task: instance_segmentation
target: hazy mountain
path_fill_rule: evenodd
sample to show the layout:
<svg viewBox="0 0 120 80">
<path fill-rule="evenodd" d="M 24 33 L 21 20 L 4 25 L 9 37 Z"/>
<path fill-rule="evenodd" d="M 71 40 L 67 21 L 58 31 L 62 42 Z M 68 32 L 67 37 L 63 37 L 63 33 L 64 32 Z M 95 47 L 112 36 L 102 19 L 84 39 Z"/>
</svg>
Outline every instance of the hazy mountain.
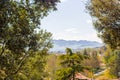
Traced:
<svg viewBox="0 0 120 80">
<path fill-rule="evenodd" d="M 51 50 L 52 51 L 56 51 L 54 52 L 59 51 L 64 52 L 67 47 L 71 48 L 72 49 L 77 50 L 85 48 L 92 48 L 104 46 L 102 45 L 104 44 L 94 41 L 80 40 L 81 41 L 71 40 L 53 40 L 54 46 Z"/>
</svg>

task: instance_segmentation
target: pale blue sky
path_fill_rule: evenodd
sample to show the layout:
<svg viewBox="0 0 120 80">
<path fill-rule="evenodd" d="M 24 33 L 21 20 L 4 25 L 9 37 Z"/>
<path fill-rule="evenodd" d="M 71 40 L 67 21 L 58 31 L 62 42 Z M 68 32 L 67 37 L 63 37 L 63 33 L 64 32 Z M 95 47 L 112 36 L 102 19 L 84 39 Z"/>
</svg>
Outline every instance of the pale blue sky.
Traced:
<svg viewBox="0 0 120 80">
<path fill-rule="evenodd" d="M 92 21 L 90 16 L 86 11 L 84 3 L 85 0 L 62 0 L 62 2 L 57 5 L 58 10 L 54 12 L 51 12 L 48 16 L 43 19 L 41 23 L 41 27 L 52 33 L 53 33 L 53 39 L 57 39 L 74 40 L 85 40 L 96 41 L 101 42 L 101 41 L 97 36 L 96 32 L 92 24 Z"/>
</svg>

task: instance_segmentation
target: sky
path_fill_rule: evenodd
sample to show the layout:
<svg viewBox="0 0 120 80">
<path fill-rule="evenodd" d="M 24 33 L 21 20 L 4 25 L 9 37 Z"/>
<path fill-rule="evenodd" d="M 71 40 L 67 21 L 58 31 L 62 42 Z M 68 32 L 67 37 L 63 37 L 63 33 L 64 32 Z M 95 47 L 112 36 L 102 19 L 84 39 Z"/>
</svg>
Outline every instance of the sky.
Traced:
<svg viewBox="0 0 120 80">
<path fill-rule="evenodd" d="M 92 24 L 92 19 L 91 17 L 85 8 L 85 1 L 87 0 L 61 0 L 61 3 L 58 4 L 57 7 L 58 10 L 53 12 L 53 11 L 46 17 L 41 21 L 41 25 L 40 27 L 47 30 L 47 31 L 52 33 L 53 35 L 53 39 L 57 39 L 72 40 L 86 40 L 93 41 L 102 42 L 97 36 L 96 30 L 94 28 Z"/>
</svg>

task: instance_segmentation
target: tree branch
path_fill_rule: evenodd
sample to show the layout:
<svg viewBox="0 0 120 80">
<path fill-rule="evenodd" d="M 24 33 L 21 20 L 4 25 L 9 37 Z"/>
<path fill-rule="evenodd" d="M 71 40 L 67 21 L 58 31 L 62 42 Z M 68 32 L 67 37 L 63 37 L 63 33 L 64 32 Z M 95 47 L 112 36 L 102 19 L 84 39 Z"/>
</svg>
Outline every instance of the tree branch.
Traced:
<svg viewBox="0 0 120 80">
<path fill-rule="evenodd" d="M 5 42 L 4 40 L 3 45 L 1 49 L 2 50 L 0 54 L 1 57 L 4 52 L 6 50 L 4 49 L 5 47 Z"/>
<path fill-rule="evenodd" d="M 27 54 L 23 56 L 19 64 L 17 69 L 13 74 L 19 73 L 18 72 L 22 66 L 24 61 L 25 61 L 25 59 L 30 55 Z"/>
</svg>

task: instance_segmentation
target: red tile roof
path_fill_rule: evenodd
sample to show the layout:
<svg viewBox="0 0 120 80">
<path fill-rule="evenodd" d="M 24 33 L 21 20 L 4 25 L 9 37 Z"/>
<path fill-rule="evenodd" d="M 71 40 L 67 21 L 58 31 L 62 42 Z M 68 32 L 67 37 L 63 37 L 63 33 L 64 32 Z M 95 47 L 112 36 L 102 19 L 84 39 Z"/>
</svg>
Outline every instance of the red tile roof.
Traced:
<svg viewBox="0 0 120 80">
<path fill-rule="evenodd" d="M 91 80 L 91 79 L 81 74 L 82 73 L 77 73 L 75 76 L 76 79 L 84 79 Z"/>
</svg>

